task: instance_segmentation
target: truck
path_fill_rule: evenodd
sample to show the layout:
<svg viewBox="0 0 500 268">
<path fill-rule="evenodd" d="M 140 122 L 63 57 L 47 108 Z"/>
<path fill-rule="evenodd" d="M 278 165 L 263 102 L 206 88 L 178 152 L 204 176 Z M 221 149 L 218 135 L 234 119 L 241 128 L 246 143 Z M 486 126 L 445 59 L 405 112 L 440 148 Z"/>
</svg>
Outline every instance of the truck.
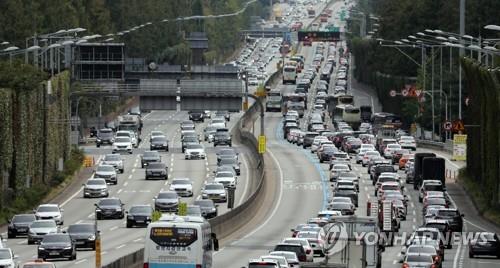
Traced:
<svg viewBox="0 0 500 268">
<path fill-rule="evenodd" d="M 266 112 L 281 112 L 283 103 L 283 99 L 280 91 L 279 90 L 273 91 L 275 90 L 272 90 L 267 93 L 266 104 Z"/>
<path fill-rule="evenodd" d="M 118 124 L 117 129 L 118 131 L 122 130 L 126 130 L 135 132 L 135 133 L 138 138 L 138 142 L 140 142 L 140 135 L 142 130 L 143 124 L 142 120 L 140 115 L 135 115 L 130 114 L 126 115 L 118 116 Z"/>
<path fill-rule="evenodd" d="M 440 157 L 424 157 L 422 160 L 422 168 L 420 185 L 422 184 L 422 181 L 429 180 L 440 180 L 443 186 L 443 189 L 446 189 L 445 174 L 446 170 L 445 169 L 445 159 Z"/>
<path fill-rule="evenodd" d="M 301 267 L 341 267 L 380 268 L 382 265 L 382 253 L 385 249 L 384 245 L 380 243 L 379 228 L 376 217 L 366 216 L 351 215 L 349 216 L 334 216 L 329 219 L 330 223 L 323 227 L 327 234 L 327 241 L 325 245 L 325 259 L 320 263 L 301 263 Z"/>
</svg>

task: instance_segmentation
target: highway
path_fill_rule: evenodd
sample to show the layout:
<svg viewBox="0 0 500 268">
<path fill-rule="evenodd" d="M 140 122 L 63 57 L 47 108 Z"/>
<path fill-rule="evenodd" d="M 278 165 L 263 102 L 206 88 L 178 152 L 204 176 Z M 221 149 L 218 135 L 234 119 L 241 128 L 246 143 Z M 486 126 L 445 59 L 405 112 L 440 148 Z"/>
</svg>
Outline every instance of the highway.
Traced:
<svg viewBox="0 0 500 268">
<path fill-rule="evenodd" d="M 162 190 L 168 190 L 168 184 L 174 177 L 187 177 L 193 180 L 194 198 L 182 198 L 183 202 L 190 203 L 200 195 L 200 190 L 203 183 L 211 178 L 212 172 L 216 166 L 215 150 L 212 144 L 204 143 L 208 156 L 206 160 L 185 160 L 181 148 L 179 126 L 180 122 L 188 119 L 187 112 L 165 111 L 153 111 L 144 116 L 144 126 L 142 134 L 143 141 L 132 155 L 124 154 L 122 156 L 125 162 L 125 172 L 118 175 L 118 184 L 108 186 L 110 190 L 110 197 L 119 197 L 125 205 L 125 209 L 136 204 L 152 204 L 153 197 Z M 145 228 L 126 229 L 124 220 L 101 220 L 97 223 L 102 235 L 102 245 L 103 263 L 109 262 L 128 253 L 135 251 L 143 247 L 143 239 L 145 235 Z M 149 133 L 154 130 L 164 131 L 170 142 L 170 149 L 169 153 L 161 152 L 162 158 L 169 168 L 169 180 L 144 180 L 144 170 L 140 166 L 140 154 L 149 148 Z M 99 199 L 84 199 L 81 188 L 60 205 L 64 210 L 64 228 L 73 223 L 94 222 L 94 204 Z M 233 145 L 240 153 L 241 171 L 236 192 L 236 206 L 245 200 L 250 191 L 248 178 L 252 168 L 247 163 L 245 148 L 235 144 Z M 37 245 L 27 245 L 26 238 L 8 239 L 7 244 L 19 257 L 19 261 L 23 262 L 37 257 Z M 76 262 L 64 261 L 58 262 L 58 267 L 88 267 L 95 262 L 94 251 L 79 250 Z M 97 149 L 93 143 L 83 147 L 86 152 L 98 159 L 111 152 L 111 146 L 105 146 Z M 204 127 L 208 124 L 208 120 L 203 123 L 196 123 L 196 131 L 201 134 Z M 241 114 L 232 114 L 232 120 L 228 123 L 228 127 L 232 128 Z M 219 208 L 219 214 L 225 213 L 227 209 L 226 203 L 220 203 Z"/>
</svg>

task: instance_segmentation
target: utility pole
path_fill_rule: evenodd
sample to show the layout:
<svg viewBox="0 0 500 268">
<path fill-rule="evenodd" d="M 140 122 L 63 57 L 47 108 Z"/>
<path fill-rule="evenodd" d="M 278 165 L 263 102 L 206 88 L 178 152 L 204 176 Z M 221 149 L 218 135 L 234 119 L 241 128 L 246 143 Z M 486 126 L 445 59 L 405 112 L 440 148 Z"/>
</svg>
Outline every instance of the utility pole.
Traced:
<svg viewBox="0 0 500 268">
<path fill-rule="evenodd" d="M 431 108 L 432 114 L 432 131 L 431 140 L 434 141 L 435 129 L 435 111 L 434 92 L 434 55 L 434 46 L 431 46 L 431 90 L 431 100 L 432 110 Z"/>
<path fill-rule="evenodd" d="M 461 121 L 462 117 L 462 68 L 460 62 L 460 60 L 464 53 L 464 49 L 460 47 L 459 54 L 460 54 L 459 61 L 459 94 L 459 113 L 458 117 Z M 460 0 L 460 42 L 462 39 L 463 35 L 465 35 L 465 1 L 467 0 Z"/>
</svg>

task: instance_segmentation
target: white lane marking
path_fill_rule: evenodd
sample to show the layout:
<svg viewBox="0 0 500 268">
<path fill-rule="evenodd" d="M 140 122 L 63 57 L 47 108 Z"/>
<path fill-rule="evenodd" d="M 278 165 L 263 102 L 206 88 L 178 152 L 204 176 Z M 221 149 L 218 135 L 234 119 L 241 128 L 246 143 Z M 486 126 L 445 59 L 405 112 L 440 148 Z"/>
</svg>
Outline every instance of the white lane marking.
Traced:
<svg viewBox="0 0 500 268">
<path fill-rule="evenodd" d="M 143 121 L 145 119 L 154 113 L 154 111 L 152 111 L 143 117 L 142 116 Z"/>
<path fill-rule="evenodd" d="M 87 218 L 92 218 L 94 215 L 94 213 L 92 213 L 88 215 Z"/>
<path fill-rule="evenodd" d="M 108 253 L 107 251 L 103 251 L 102 250 L 101 255 L 104 255 Z"/>
<path fill-rule="evenodd" d="M 132 170 L 132 172 L 133 174 L 136 170 L 134 167 Z"/>
<path fill-rule="evenodd" d="M 126 246 L 126 244 L 122 244 L 118 246 L 117 245 L 116 249 L 120 249 Z"/>
<path fill-rule="evenodd" d="M 279 191 L 278 200 L 276 205 L 273 210 L 269 216 L 263 223 L 246 235 L 240 239 L 235 241 L 230 245 L 234 245 L 244 240 L 253 235 L 260 230 L 265 227 L 274 216 L 278 210 L 280 206 L 282 200 L 283 194 L 283 182 L 284 178 L 283 171 L 280 164 L 278 160 L 270 149 L 268 147 L 267 151 L 271 157 L 278 167 L 279 174 L 280 178 L 279 183 L 280 190 Z M 219 251 L 214 253 L 213 255 L 215 255 L 223 251 L 226 248 L 221 248 Z"/>
<path fill-rule="evenodd" d="M 64 207 L 67 203 L 73 199 L 78 195 L 79 195 L 81 191 L 82 191 L 84 187 L 82 186 L 81 188 L 66 200 L 61 204 L 61 207 Z"/>
<path fill-rule="evenodd" d="M 113 231 L 119 228 L 118 227 L 118 226 L 114 226 L 112 227 L 108 230 Z"/>
<path fill-rule="evenodd" d="M 465 222 L 483 231 L 488 231 L 487 229 L 471 222 L 468 220 L 466 220 L 464 219 Z"/>
<path fill-rule="evenodd" d="M 449 163 L 453 166 L 458 169 L 460 169 L 460 166 L 459 166 L 453 162 L 447 157 L 440 154 L 436 153 L 436 156 L 443 158 Z"/>
<path fill-rule="evenodd" d="M 120 194 L 121 193 L 123 189 L 119 189 L 117 192 L 117 194 Z"/>
<path fill-rule="evenodd" d="M 128 176 L 128 179 L 132 179 L 132 174 Z"/>
<path fill-rule="evenodd" d="M 24 240 L 17 242 L 18 246 L 19 245 L 27 244 L 27 240 Z"/>
<path fill-rule="evenodd" d="M 87 259 L 83 259 L 76 261 L 75 264 L 80 264 L 87 261 Z"/>
<path fill-rule="evenodd" d="M 128 182 L 126 181 L 123 186 L 127 186 L 128 184 Z"/>
<path fill-rule="evenodd" d="M 133 240 L 133 242 L 138 242 L 142 240 L 142 238 L 138 238 L 138 239 Z"/>
<path fill-rule="evenodd" d="M 245 169 L 246 178 L 244 190 L 240 197 L 238 204 L 239 206 L 243 201 L 248 192 L 249 188 L 249 175 L 250 173 L 249 169 L 249 165 L 248 164 L 245 156 L 243 156 L 243 162 Z"/>
</svg>

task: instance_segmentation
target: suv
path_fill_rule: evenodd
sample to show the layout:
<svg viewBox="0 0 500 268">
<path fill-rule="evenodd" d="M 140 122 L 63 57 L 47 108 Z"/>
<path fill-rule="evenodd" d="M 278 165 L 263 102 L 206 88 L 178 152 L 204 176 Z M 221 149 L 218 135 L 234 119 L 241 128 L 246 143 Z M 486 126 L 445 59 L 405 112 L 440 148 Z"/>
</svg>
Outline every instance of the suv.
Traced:
<svg viewBox="0 0 500 268">
<path fill-rule="evenodd" d="M 218 145 L 227 145 L 231 147 L 232 146 L 232 142 L 231 137 L 228 131 L 219 131 L 219 128 L 214 135 L 214 147 Z"/>
<path fill-rule="evenodd" d="M 446 208 L 438 209 L 435 219 L 443 219 L 448 221 L 451 231 L 456 232 L 462 232 L 463 228 L 463 219 L 464 215 L 459 212 L 458 209 Z"/>
<path fill-rule="evenodd" d="M 204 122 L 204 115 L 203 111 L 190 111 L 189 114 L 189 120 L 193 121 L 194 122 L 198 121 L 200 122 Z"/>
<path fill-rule="evenodd" d="M 437 180 L 424 180 L 422 183 L 422 184 L 419 191 L 419 202 L 423 202 L 424 196 L 425 196 L 427 191 L 439 191 L 444 192 L 444 188 L 441 181 Z"/>
<path fill-rule="evenodd" d="M 100 145 L 105 144 L 107 144 L 112 145 L 114 141 L 114 134 L 112 129 L 109 128 L 99 129 L 96 139 L 96 147 L 100 148 Z"/>
</svg>

